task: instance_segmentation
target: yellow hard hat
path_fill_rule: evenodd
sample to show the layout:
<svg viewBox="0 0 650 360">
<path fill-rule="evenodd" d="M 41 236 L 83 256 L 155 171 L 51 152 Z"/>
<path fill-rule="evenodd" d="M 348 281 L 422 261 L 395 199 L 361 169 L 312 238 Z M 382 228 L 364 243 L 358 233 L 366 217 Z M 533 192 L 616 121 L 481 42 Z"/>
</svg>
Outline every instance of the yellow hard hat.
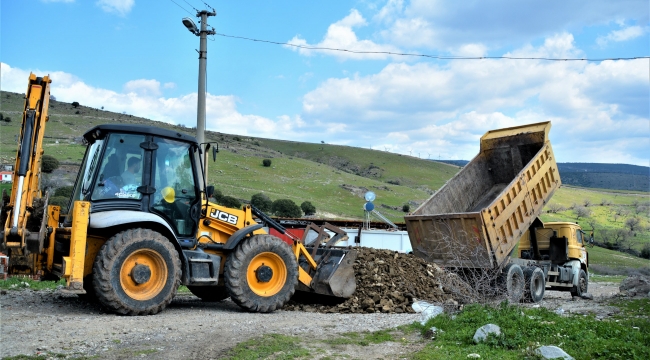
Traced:
<svg viewBox="0 0 650 360">
<path fill-rule="evenodd" d="M 171 187 L 166 187 L 161 190 L 161 192 L 163 199 L 168 203 L 173 203 L 175 199 L 175 192 L 173 188 Z"/>
</svg>

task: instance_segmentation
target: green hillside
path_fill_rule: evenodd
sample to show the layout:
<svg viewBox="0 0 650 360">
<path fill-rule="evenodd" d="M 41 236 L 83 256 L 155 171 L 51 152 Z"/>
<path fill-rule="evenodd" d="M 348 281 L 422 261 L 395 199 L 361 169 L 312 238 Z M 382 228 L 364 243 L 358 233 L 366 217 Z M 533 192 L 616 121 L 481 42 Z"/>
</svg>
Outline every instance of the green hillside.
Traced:
<svg viewBox="0 0 650 360">
<path fill-rule="evenodd" d="M 221 150 L 216 163 L 210 163 L 208 167 L 209 182 L 226 194 L 248 201 L 254 193 L 264 192 L 272 199 L 289 198 L 299 204 L 307 199 L 317 207 L 317 217 L 362 219 L 363 192 L 371 190 L 377 193 L 376 208 L 395 222 L 403 222 L 401 207 L 409 203 L 412 210 L 439 188 L 459 170 L 456 166 L 381 151 L 328 144 L 316 144 L 246 137 L 208 131 L 207 140 L 218 142 Z M 626 222 L 631 218 L 639 219 L 636 231 L 626 231 L 626 238 L 618 245 L 640 251 L 645 244 L 650 244 L 649 196 L 648 192 L 627 192 L 578 188 L 563 186 L 553 197 L 542 216 L 543 221 L 576 221 L 585 229 L 595 228 L 596 241 L 603 242 L 618 230 L 626 228 Z M 93 126 L 105 123 L 139 123 L 171 129 L 194 135 L 194 130 L 188 128 L 83 106 L 76 108 L 67 103 L 52 101 L 44 148 L 46 154 L 55 155 L 67 168 L 55 174 L 70 183 L 74 181 L 78 165 L 83 157 L 84 147 L 80 142 L 80 136 Z M 0 122 L 0 164 L 13 164 L 16 148 L 15 138 L 19 131 L 23 99 L 21 94 L 1 92 L 1 113 L 12 118 L 12 122 Z M 575 208 L 586 205 L 590 212 L 587 216 L 577 217 Z M 262 167 L 262 159 L 272 159 L 272 167 Z"/>
</svg>

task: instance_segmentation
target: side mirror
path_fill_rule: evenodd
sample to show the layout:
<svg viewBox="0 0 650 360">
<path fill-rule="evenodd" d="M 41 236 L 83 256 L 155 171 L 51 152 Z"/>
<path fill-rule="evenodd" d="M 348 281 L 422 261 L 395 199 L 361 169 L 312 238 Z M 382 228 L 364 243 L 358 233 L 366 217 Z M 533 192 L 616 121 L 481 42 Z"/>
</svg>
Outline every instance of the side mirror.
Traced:
<svg viewBox="0 0 650 360">
<path fill-rule="evenodd" d="M 212 152 L 213 162 L 216 162 L 216 156 L 219 150 L 218 149 L 218 143 L 215 143 L 213 147 L 212 148 Z"/>
<path fill-rule="evenodd" d="M 212 197 L 215 189 L 213 185 L 211 185 L 206 187 L 206 194 L 208 198 Z"/>
</svg>

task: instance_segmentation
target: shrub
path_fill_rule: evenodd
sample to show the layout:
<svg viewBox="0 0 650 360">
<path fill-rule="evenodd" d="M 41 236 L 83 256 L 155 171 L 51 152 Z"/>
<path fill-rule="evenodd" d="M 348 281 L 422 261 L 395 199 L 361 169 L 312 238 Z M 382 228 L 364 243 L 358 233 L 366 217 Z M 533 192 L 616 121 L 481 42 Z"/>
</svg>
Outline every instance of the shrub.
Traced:
<svg viewBox="0 0 650 360">
<path fill-rule="evenodd" d="M 50 173 L 55 170 L 59 167 L 59 162 L 57 159 L 50 155 L 43 155 L 42 160 L 42 164 L 41 168 L 43 172 L 48 173 Z"/>
<path fill-rule="evenodd" d="M 264 167 L 270 167 L 272 162 L 271 161 L 270 159 L 264 159 L 262 163 Z"/>
<path fill-rule="evenodd" d="M 650 243 L 646 243 L 643 247 L 640 254 L 640 257 L 647 259 L 650 259 Z"/>
<path fill-rule="evenodd" d="M 59 196 L 68 198 L 69 199 L 72 195 L 73 190 L 73 186 L 65 186 L 59 188 L 55 191 L 53 196 L 55 197 L 59 197 Z"/>
<path fill-rule="evenodd" d="M 589 217 L 591 214 L 591 210 L 585 207 L 579 206 L 575 206 L 573 209 L 574 212 L 576 216 L 576 219 L 581 219 L 579 218 Z"/>
<path fill-rule="evenodd" d="M 75 108 L 76 108 L 80 105 L 79 102 L 75 101 L 70 104 Z"/>
<path fill-rule="evenodd" d="M 302 212 L 299 206 L 289 199 L 280 199 L 272 202 L 272 212 L 277 216 L 282 217 L 297 218 L 302 216 Z"/>
<path fill-rule="evenodd" d="M 404 204 L 402 207 L 402 211 L 406 213 L 408 213 L 410 210 L 410 205 L 408 204 Z"/>
<path fill-rule="evenodd" d="M 300 206 L 300 207 L 305 214 L 306 215 L 313 215 L 316 213 L 316 209 L 314 205 L 309 201 L 304 201 Z"/>
<path fill-rule="evenodd" d="M 211 197 L 212 200 L 211 201 L 218 203 L 220 202 L 223 197 L 223 193 L 218 189 L 214 189 L 214 191 Z"/>
<path fill-rule="evenodd" d="M 80 114 L 80 111 L 77 110 L 76 112 L 75 110 L 75 114 Z"/>
<path fill-rule="evenodd" d="M 251 198 L 251 204 L 263 212 L 267 212 L 271 211 L 273 202 L 271 200 L 268 196 L 262 193 L 257 193 L 259 194 L 254 194 Z"/>
<path fill-rule="evenodd" d="M 222 196 L 220 201 L 218 203 L 226 207 L 233 208 L 241 208 L 241 202 L 237 199 L 233 197 L 229 196 L 225 195 L 227 196 Z"/>
<path fill-rule="evenodd" d="M 236 136 L 232 138 L 234 139 L 232 140 L 237 141 L 241 141 L 241 138 L 237 136 Z"/>
</svg>

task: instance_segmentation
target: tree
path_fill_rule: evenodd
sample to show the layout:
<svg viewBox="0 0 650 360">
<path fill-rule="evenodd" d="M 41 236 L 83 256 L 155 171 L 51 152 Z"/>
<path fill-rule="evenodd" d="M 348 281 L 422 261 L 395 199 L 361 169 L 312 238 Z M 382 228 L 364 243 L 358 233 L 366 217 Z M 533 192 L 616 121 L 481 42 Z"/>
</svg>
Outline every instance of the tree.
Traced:
<svg viewBox="0 0 650 360">
<path fill-rule="evenodd" d="M 302 216 L 302 212 L 299 206 L 289 199 L 278 199 L 272 203 L 272 211 L 275 215 L 280 217 L 297 218 Z"/>
<path fill-rule="evenodd" d="M 577 206 L 573 208 L 573 212 L 574 212 L 576 216 L 576 220 L 580 219 L 582 217 L 589 217 L 591 213 L 591 209 L 590 211 L 588 208 L 580 206 Z"/>
<path fill-rule="evenodd" d="M 410 205 L 408 204 L 404 204 L 402 208 L 402 211 L 406 213 L 408 213 L 410 210 Z"/>
<path fill-rule="evenodd" d="M 626 228 L 629 229 L 630 232 L 634 232 L 640 229 L 640 222 L 639 218 L 635 217 L 631 217 L 626 220 L 625 223 Z"/>
<path fill-rule="evenodd" d="M 628 241 L 629 236 L 629 232 L 624 229 L 604 229 L 599 232 L 599 236 L 603 241 L 605 247 L 612 249 L 622 249 Z"/>
<path fill-rule="evenodd" d="M 641 251 L 640 255 L 641 257 L 646 259 L 650 259 L 650 243 L 645 243 Z"/>
<path fill-rule="evenodd" d="M 588 207 L 591 206 L 592 203 L 591 200 L 587 199 L 584 199 L 583 202 L 584 207 Z"/>
<path fill-rule="evenodd" d="M 222 196 L 220 202 L 218 203 L 226 207 L 233 208 L 241 208 L 241 202 L 237 199 L 233 197 L 229 196 L 225 195 L 227 196 Z"/>
<path fill-rule="evenodd" d="M 50 198 L 48 203 L 49 205 L 53 205 L 60 206 L 61 208 L 61 213 L 64 214 L 68 212 L 68 206 L 70 199 L 69 197 L 59 196 L 55 196 Z"/>
<path fill-rule="evenodd" d="M 75 101 L 71 104 L 74 108 L 78 108 L 78 106 L 80 106 L 79 102 Z"/>
<path fill-rule="evenodd" d="M 557 213 L 565 210 L 565 208 L 561 205 L 557 203 L 550 203 L 546 208 L 548 213 Z"/>
<path fill-rule="evenodd" d="M 46 173 L 50 173 L 55 170 L 59 167 L 59 162 L 57 159 L 50 155 L 43 155 L 42 160 L 42 168 L 41 166 L 42 171 Z"/>
<path fill-rule="evenodd" d="M 56 101 L 56 97 L 54 95 L 50 95 L 50 100 L 52 101 Z"/>
<path fill-rule="evenodd" d="M 300 206 L 300 207 L 305 214 L 306 215 L 313 215 L 316 213 L 316 209 L 314 205 L 309 201 L 304 201 Z"/>
<path fill-rule="evenodd" d="M 272 162 L 271 161 L 270 159 L 264 159 L 262 163 L 264 167 L 270 167 Z"/>
<path fill-rule="evenodd" d="M 273 202 L 272 201 L 267 195 L 262 193 L 257 193 L 259 194 L 254 194 L 251 198 L 251 204 L 263 212 L 270 212 L 272 207 Z"/>
</svg>

